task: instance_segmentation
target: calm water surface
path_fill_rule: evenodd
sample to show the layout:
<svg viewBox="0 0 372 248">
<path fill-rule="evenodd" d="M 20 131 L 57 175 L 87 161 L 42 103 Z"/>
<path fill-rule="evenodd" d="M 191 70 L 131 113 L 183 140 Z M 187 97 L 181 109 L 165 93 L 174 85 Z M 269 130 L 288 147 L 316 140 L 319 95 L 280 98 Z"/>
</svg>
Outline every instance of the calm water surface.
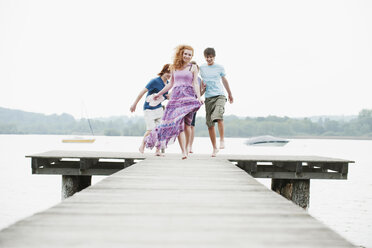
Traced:
<svg viewBox="0 0 372 248">
<path fill-rule="evenodd" d="M 220 152 L 224 154 L 285 155 L 312 155 L 333 157 L 353 160 L 357 163 L 349 165 L 349 180 L 311 180 L 311 192 L 309 213 L 356 245 L 372 248 L 372 182 L 371 178 L 372 170 L 372 140 L 334 140 L 298 139 L 291 140 L 285 147 L 253 147 L 244 145 L 245 139 L 229 138 L 226 142 L 227 148 Z M 31 175 L 31 161 L 24 156 L 50 150 L 79 150 L 136 152 L 142 137 L 96 137 L 96 142 L 92 144 L 72 144 L 62 143 L 61 139 L 69 137 L 54 135 L 0 135 L 0 167 L 1 171 L 0 178 L 0 230 L 21 219 L 48 208 L 60 202 L 61 188 L 61 176 L 41 175 Z M 208 138 L 196 138 L 194 147 L 195 153 L 210 153 L 210 142 Z M 167 152 L 174 153 L 179 153 L 178 143 L 170 146 Z M 258 180 L 269 188 L 271 180 L 267 179 Z M 103 178 L 96 176 L 92 179 L 94 184 Z"/>
</svg>

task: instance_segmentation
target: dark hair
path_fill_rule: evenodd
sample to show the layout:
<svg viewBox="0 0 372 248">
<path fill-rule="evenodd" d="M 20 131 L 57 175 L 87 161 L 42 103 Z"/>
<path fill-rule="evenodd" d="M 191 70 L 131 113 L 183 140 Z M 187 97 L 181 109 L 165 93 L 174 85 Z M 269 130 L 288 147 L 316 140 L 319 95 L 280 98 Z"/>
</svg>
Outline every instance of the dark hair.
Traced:
<svg viewBox="0 0 372 248">
<path fill-rule="evenodd" d="M 207 48 L 204 50 L 204 55 L 205 57 L 210 56 L 211 56 L 215 57 L 216 55 L 215 49 L 213 48 L 209 48 L 211 47 Z"/>
<path fill-rule="evenodd" d="M 171 64 L 165 64 L 162 69 L 161 72 L 158 73 L 158 76 L 162 76 L 166 73 L 170 73 L 170 67 L 169 69 L 170 65 Z"/>
</svg>

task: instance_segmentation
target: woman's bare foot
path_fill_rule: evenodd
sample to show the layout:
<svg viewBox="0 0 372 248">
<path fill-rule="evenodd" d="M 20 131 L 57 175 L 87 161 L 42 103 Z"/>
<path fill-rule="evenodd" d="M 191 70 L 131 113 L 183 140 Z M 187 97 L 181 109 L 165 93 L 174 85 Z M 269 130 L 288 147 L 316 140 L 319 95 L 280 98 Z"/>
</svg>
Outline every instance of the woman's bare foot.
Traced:
<svg viewBox="0 0 372 248">
<path fill-rule="evenodd" d="M 182 156 L 182 160 L 184 160 L 188 158 L 187 154 L 183 153 Z"/>
<path fill-rule="evenodd" d="M 188 150 L 189 153 L 193 153 L 192 148 L 193 147 L 189 147 Z"/>
<path fill-rule="evenodd" d="M 160 150 L 156 150 L 155 155 L 156 156 L 164 157 L 165 155 L 163 153 L 162 154 Z"/>
<path fill-rule="evenodd" d="M 219 149 L 215 148 L 214 147 L 211 157 L 216 157 L 218 152 L 219 152 Z"/>
<path fill-rule="evenodd" d="M 220 145 L 219 149 L 225 149 L 225 145 L 224 140 L 222 141 L 220 141 Z"/>
</svg>

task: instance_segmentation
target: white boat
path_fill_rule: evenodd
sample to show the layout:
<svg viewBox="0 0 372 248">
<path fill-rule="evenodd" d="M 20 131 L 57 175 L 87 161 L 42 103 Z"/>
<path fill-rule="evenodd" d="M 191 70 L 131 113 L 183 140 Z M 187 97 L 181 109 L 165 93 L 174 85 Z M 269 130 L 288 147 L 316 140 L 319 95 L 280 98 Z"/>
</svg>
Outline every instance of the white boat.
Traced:
<svg viewBox="0 0 372 248">
<path fill-rule="evenodd" d="M 266 136 L 260 136 L 249 138 L 245 143 L 246 145 L 259 146 L 282 146 L 286 145 L 289 141 L 289 140 L 272 136 L 268 135 L 264 135 Z"/>
</svg>

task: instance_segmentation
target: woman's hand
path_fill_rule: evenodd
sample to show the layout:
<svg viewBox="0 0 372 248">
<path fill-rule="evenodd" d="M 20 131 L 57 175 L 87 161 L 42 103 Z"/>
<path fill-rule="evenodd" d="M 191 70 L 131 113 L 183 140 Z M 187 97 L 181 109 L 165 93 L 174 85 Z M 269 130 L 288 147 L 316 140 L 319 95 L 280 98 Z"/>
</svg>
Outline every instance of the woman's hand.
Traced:
<svg viewBox="0 0 372 248">
<path fill-rule="evenodd" d="M 199 102 L 202 106 L 204 104 L 204 100 L 199 98 L 198 99 Z"/>
<path fill-rule="evenodd" d="M 158 94 L 159 93 L 155 94 L 153 98 L 155 101 L 159 99 L 160 95 Z"/>
</svg>

